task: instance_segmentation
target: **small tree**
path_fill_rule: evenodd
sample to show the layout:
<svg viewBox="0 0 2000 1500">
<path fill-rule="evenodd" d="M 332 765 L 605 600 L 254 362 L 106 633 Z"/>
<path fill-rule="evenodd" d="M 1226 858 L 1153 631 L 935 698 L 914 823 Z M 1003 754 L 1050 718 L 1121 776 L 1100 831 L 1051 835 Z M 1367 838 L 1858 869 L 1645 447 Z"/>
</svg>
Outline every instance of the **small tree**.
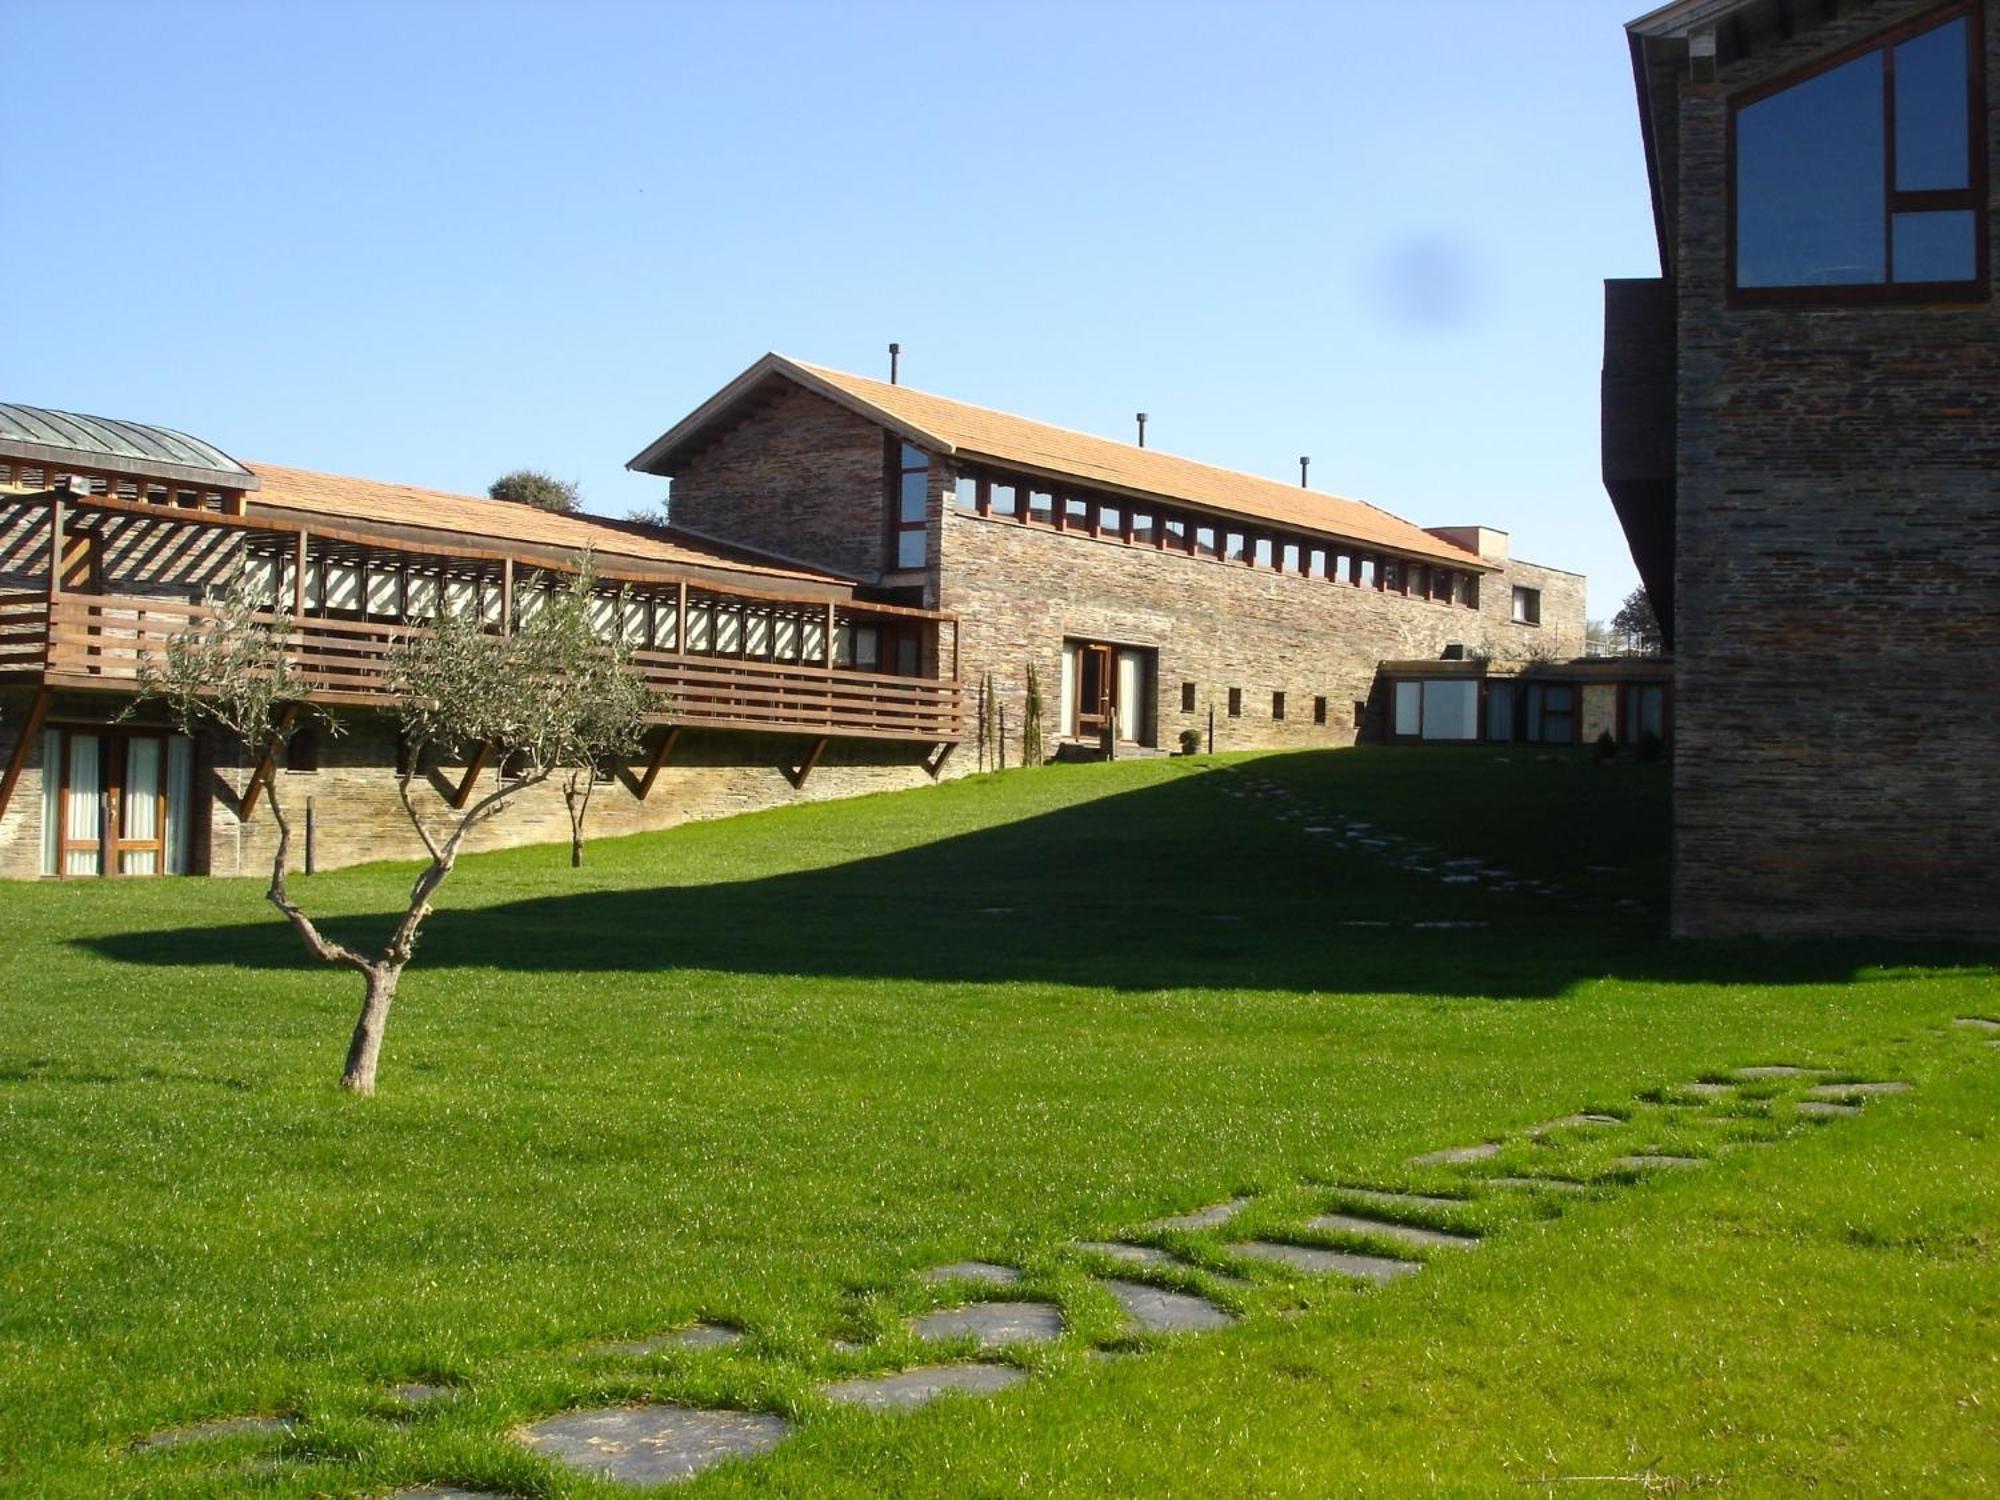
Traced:
<svg viewBox="0 0 2000 1500">
<path fill-rule="evenodd" d="M 647 719 L 663 702 L 631 665 L 631 646 L 616 629 L 609 641 L 597 636 L 590 619 L 592 568 L 587 554 L 579 568 L 575 585 L 551 599 L 533 621 L 533 630 L 549 660 L 575 664 L 545 689 L 551 711 L 570 727 L 571 745 L 561 761 L 566 773 L 563 792 L 571 826 L 571 866 L 575 869 L 583 864 L 584 827 L 594 786 L 610 761 L 638 751 Z M 625 596 L 621 594 L 612 619 L 623 621 Z"/>
<path fill-rule="evenodd" d="M 1629 654 L 1654 655 L 1664 650 L 1663 634 L 1649 595 L 1641 588 L 1630 593 L 1610 622 L 1610 630 Z"/>
<path fill-rule="evenodd" d="M 1031 661 L 1026 668 L 1025 701 L 1023 719 L 1023 766 L 1034 766 L 1042 764 L 1045 758 L 1043 740 L 1043 704 L 1037 668 Z"/>
<path fill-rule="evenodd" d="M 646 526 L 665 530 L 671 525 L 669 507 L 663 502 L 657 505 L 632 507 L 627 512 L 627 520 Z"/>
<path fill-rule="evenodd" d="M 501 813 L 513 797 L 565 769 L 590 764 L 606 745 L 635 739 L 650 703 L 622 695 L 617 701 L 632 721 L 617 725 L 575 683 L 589 680 L 604 692 L 606 661 L 620 661 L 619 647 L 571 628 L 572 609 L 588 620 L 588 558 L 569 587 L 516 635 L 491 634 L 470 613 L 446 612 L 424 629 L 412 629 L 393 649 L 388 667 L 407 754 L 397 785 L 400 802 L 429 859 L 410 888 L 404 912 L 373 955 L 328 938 L 288 892 L 291 823 L 274 780 L 265 786 L 264 800 L 279 831 L 266 898 L 284 915 L 311 956 L 360 974 L 365 993 L 344 1063 L 342 1087 L 359 1095 L 373 1094 L 387 1016 L 435 894 L 452 872 L 468 835 Z M 235 735 L 254 752 L 275 746 L 287 722 L 304 710 L 310 686 L 287 659 L 283 622 L 264 613 L 240 575 L 208 615 L 167 642 L 162 659 L 141 659 L 140 696 L 161 698 L 183 731 L 205 720 Z M 428 826 L 412 795 L 412 784 L 429 750 L 482 746 L 520 772 L 473 802 L 441 831 Z"/>
<path fill-rule="evenodd" d="M 574 482 L 559 480 L 547 472 L 531 469 L 519 469 L 503 475 L 489 486 L 488 495 L 494 499 L 524 504 L 555 513 L 570 514 L 580 507 L 579 488 Z"/>
<path fill-rule="evenodd" d="M 995 749 L 997 736 L 996 725 L 997 706 L 992 675 L 989 671 L 984 675 L 980 689 L 978 739 L 978 755 L 979 769 L 983 771 L 994 768 L 996 761 Z"/>
</svg>

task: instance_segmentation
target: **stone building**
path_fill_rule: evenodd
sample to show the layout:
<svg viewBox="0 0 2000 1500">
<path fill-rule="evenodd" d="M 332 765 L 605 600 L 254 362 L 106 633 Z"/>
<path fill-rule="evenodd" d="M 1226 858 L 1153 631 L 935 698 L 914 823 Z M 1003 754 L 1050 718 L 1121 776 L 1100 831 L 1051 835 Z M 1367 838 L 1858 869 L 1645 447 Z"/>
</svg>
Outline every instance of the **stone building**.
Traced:
<svg viewBox="0 0 2000 1500">
<path fill-rule="evenodd" d="M 1678 0 L 1628 27 L 1664 275 L 1607 285 L 1603 474 L 1677 657 L 1674 924 L 1680 934 L 1854 934 L 1991 939 L 2000 935 L 2000 317 L 1993 308 L 1990 253 L 2000 212 L 1989 164 L 2000 155 L 2000 10 L 1992 0 Z"/>
<path fill-rule="evenodd" d="M 1177 748 L 1185 731 L 1218 748 L 1331 746 L 1393 735 L 1392 706 L 1378 675 L 1385 659 L 1568 660 L 1584 651 L 1584 578 L 1509 557 L 1506 533 L 1478 525 L 1424 529 L 1373 506 L 770 354 L 759 360 L 633 459 L 631 468 L 671 478 L 671 520 L 683 536 L 752 546 L 812 567 L 837 569 L 918 607 L 948 611 L 959 623 L 959 668 L 972 709 L 989 678 L 1017 759 L 1030 667 L 1040 683 L 1048 751 L 1098 747 L 1107 730 L 1123 746 Z M 906 671 L 926 665 L 914 639 L 884 636 L 881 661 Z M 1431 738 L 1483 738 L 1473 726 Z"/>
<path fill-rule="evenodd" d="M 775 804 L 927 784 L 964 731 L 948 616 L 900 605 L 847 578 L 636 525 L 233 459 L 208 443 L 163 428 L 0 405 L 0 876 L 262 872 L 269 867 L 276 829 L 256 805 L 274 783 L 305 836 L 308 867 L 419 854 L 397 790 L 402 756 L 386 672 L 393 643 L 444 609 L 475 612 L 497 631 L 514 628 L 593 551 L 599 627 L 632 643 L 638 668 L 667 698 L 634 763 L 603 768 L 589 818 L 592 835 L 630 831 Z M 140 656 L 201 617 L 207 593 L 240 572 L 265 589 L 314 700 L 345 732 L 316 730 L 309 715 L 272 754 L 213 733 L 180 736 L 154 706 L 132 704 Z M 414 795 L 427 814 L 441 818 L 510 773 L 480 746 L 467 746 L 417 776 Z M 474 847 L 567 838 L 567 813 L 559 787 L 544 781 L 476 835 Z M 921 669 L 879 671 L 875 641 L 909 642 Z"/>
</svg>

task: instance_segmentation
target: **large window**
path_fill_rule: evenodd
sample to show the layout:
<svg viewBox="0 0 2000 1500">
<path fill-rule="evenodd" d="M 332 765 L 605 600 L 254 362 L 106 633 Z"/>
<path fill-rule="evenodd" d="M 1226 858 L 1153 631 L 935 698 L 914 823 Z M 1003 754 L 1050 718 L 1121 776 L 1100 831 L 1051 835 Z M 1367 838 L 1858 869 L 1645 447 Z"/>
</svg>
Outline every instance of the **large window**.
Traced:
<svg viewBox="0 0 2000 1500">
<path fill-rule="evenodd" d="M 1541 617 L 1541 594 L 1539 590 L 1515 585 L 1512 590 L 1511 619 L 1516 624 L 1539 625 Z"/>
<path fill-rule="evenodd" d="M 1866 301 L 1982 295 L 1985 281 L 1983 129 L 1975 13 L 1963 4 L 1944 9 L 1789 80 L 1733 100 L 1733 287 L 1746 300 L 1823 296 L 1830 290 Z"/>
</svg>

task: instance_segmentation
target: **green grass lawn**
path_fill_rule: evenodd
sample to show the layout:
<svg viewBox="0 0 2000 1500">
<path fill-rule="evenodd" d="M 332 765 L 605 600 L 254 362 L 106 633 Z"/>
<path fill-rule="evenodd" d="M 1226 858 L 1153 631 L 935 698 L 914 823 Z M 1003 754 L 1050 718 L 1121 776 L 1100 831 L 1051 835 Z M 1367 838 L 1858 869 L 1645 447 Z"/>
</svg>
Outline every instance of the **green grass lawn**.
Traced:
<svg viewBox="0 0 2000 1500">
<path fill-rule="evenodd" d="M 1359 751 L 1049 768 L 595 844 L 581 873 L 555 847 L 472 858 L 453 879 L 391 1017 L 379 1098 L 356 1101 L 334 1087 L 359 991 L 352 976 L 308 966 L 251 881 L 8 885 L 0 893 L 0 1489 L 13 1495 L 372 1495 L 448 1481 L 524 1496 L 620 1494 L 525 1452 L 509 1432 L 560 1409 L 647 1396 L 778 1410 L 801 1424 L 787 1445 L 692 1481 L 689 1495 L 1112 1495 L 1988 1493 L 2000 1480 L 2000 1052 L 1953 1017 L 2000 1014 L 1993 954 L 1861 944 L 1673 945 L 1664 940 L 1666 771 L 1523 753 Z M 1619 1152 L 1648 1146 L 1712 1158 L 1705 1167 L 1558 1199 L 1493 1191 L 1457 1215 L 1487 1241 L 1380 1291 L 1257 1272 L 1247 1288 L 1184 1276 L 1247 1316 L 1229 1332 L 1155 1342 L 1123 1360 L 1111 1303 L 1062 1245 L 1249 1192 L 1244 1231 L 1284 1235 L 1357 1183 L 1453 1189 L 1474 1173 L 1402 1166 L 1416 1152 L 1501 1139 L 1497 1169 L 1599 1174 Z M 1073 1335 L 1022 1357 L 1035 1378 L 998 1397 L 890 1417 L 831 1408 L 815 1392 L 831 1376 L 917 1361 L 902 1320 L 945 1299 L 918 1270 L 968 1256 L 1012 1261 L 1067 1310 Z M 1799 1119 L 1791 1080 L 1703 1109 L 1662 1105 L 1681 1082 L 1776 1061 L 1916 1084 L 1846 1120 Z M 1561 887 L 1555 894 L 1444 882 L 1317 829 L 1343 818 Z M 377 866 L 298 882 L 307 904 L 352 936 L 379 929 L 408 876 Z M 252 1411 L 298 1416 L 293 1433 L 135 1454 L 132 1439 L 162 1427 Z M 632 1360 L 589 1351 L 700 1317 L 740 1323 L 752 1336 L 736 1349 Z M 457 1398 L 409 1416 L 384 1395 L 407 1379 L 451 1383 Z M 1526 1126 L 1588 1108 L 1629 1123 L 1532 1140 Z M 1179 1238 L 1195 1265 L 1219 1266 L 1224 1235 Z"/>
</svg>

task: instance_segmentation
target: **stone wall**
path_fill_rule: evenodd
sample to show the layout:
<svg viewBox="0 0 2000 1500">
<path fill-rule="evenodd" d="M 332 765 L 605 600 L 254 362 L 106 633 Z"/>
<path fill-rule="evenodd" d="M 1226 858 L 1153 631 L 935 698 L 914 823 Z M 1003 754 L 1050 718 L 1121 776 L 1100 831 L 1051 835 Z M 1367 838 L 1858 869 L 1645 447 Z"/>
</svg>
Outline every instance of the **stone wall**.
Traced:
<svg viewBox="0 0 2000 1500">
<path fill-rule="evenodd" d="M 939 605 L 961 618 L 961 670 L 971 708 L 988 671 L 1009 719 L 1008 763 L 1019 763 L 1027 665 L 1032 661 L 1042 682 L 1047 735 L 1057 733 L 1063 645 L 1066 636 L 1157 650 L 1155 744 L 1174 749 L 1182 729 L 1205 731 L 1213 707 L 1216 749 L 1350 745 L 1363 727 L 1357 705 L 1367 703 L 1382 659 L 1437 657 L 1448 643 L 1503 659 L 1576 655 L 1583 647 L 1583 578 L 1516 562 L 1482 578 L 1479 609 L 1401 597 L 1367 588 L 1050 530 L 944 507 L 941 514 Z M 1542 626 L 1526 628 L 1510 622 L 1511 583 L 1544 588 Z M 1313 723 L 1316 697 L 1327 698 L 1327 723 Z M 1182 709 L 1182 684 L 1196 686 L 1193 710 Z M 1230 688 L 1240 690 L 1241 715 L 1228 714 Z M 1285 693 L 1284 719 L 1273 718 L 1275 692 Z"/>
<path fill-rule="evenodd" d="M 1933 8 L 1930 0 L 1880 0 L 1759 50 L 1707 86 L 1684 86 L 1680 119 L 1677 611 L 1674 924 L 1683 935 L 1824 933 L 1993 938 L 2000 935 L 2000 501 L 2000 320 L 1990 299 L 1978 307 L 1727 305 L 1726 99 Z M 1988 159 L 2000 164 L 2000 4 L 1985 4 Z M 2000 246 L 2000 192 L 1989 202 L 1989 243 Z"/>
<path fill-rule="evenodd" d="M 671 520 L 692 530 L 872 581 L 884 570 L 886 519 L 883 430 L 844 407 L 784 381 L 774 399 L 679 464 L 671 485 Z"/>
<path fill-rule="evenodd" d="M 594 790 L 586 825 L 587 838 L 614 836 L 797 802 L 818 801 L 931 784 L 922 762 L 929 747 L 881 742 L 832 742 L 802 788 L 794 790 L 780 763 L 796 766 L 811 744 L 806 738 L 686 730 L 643 803 L 635 794 L 644 758 Z M 316 863 L 324 870 L 371 860 L 422 857 L 396 794 L 396 722 L 385 714 L 342 712 L 343 735 L 321 735 L 318 771 L 277 773 L 278 791 L 289 814 L 302 823 L 308 797 L 316 807 Z M 267 871 L 275 846 L 275 827 L 261 807 L 245 822 L 236 815 L 253 763 L 235 743 L 207 734 L 198 758 L 197 791 L 207 771 L 208 873 L 258 875 Z M 468 840 L 472 850 L 568 842 L 568 815 L 559 784 L 545 783 L 524 793 L 506 813 Z M 39 735 L 18 789 L 0 826 L 0 877 L 34 877 L 41 869 L 43 795 Z M 418 803 L 447 827 L 452 816 L 447 800 L 463 769 L 446 765 L 423 779 Z M 57 699 L 50 725 L 106 723 L 116 709 L 95 698 Z M 11 751 L 28 695 L 10 692 L 0 699 L 0 761 Z M 498 769 L 489 765 L 476 785 L 475 796 L 497 785 Z"/>
</svg>

